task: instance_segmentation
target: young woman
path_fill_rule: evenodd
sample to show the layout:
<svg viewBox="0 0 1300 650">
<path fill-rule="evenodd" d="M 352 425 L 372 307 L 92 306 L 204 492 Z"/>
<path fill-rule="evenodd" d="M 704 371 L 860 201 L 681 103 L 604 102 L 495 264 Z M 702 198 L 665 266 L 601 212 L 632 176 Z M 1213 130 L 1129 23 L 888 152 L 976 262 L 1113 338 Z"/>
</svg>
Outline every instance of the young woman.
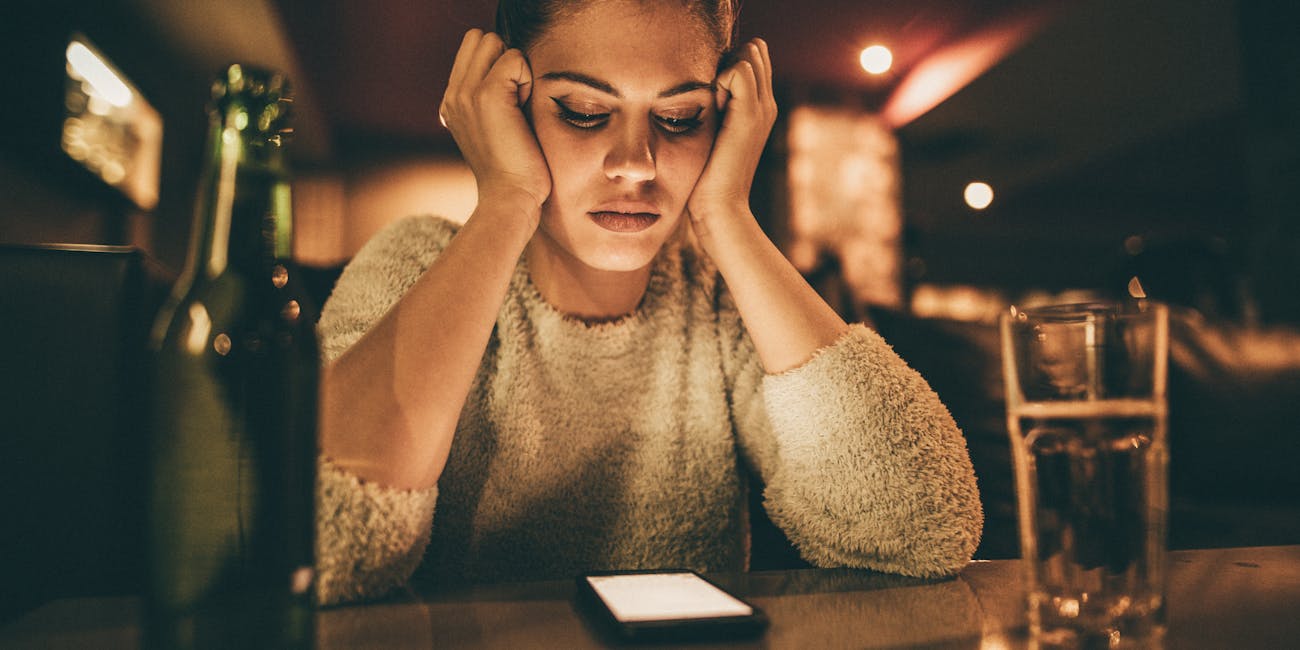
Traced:
<svg viewBox="0 0 1300 650">
<path fill-rule="evenodd" d="M 501 0 L 495 34 L 471 30 L 460 45 L 440 112 L 477 179 L 479 202 L 463 227 L 431 216 L 398 221 L 370 241 L 343 273 L 319 323 L 326 359 L 318 545 L 318 593 L 324 603 L 377 595 L 412 578 L 432 583 L 565 577 L 585 570 L 681 566 L 704 570 L 744 570 L 748 564 L 747 474 L 762 479 L 766 511 L 809 562 L 821 566 L 852 566 L 919 576 L 950 575 L 965 566 L 979 540 L 983 514 L 963 437 L 933 391 L 872 330 L 841 321 L 762 233 L 747 203 L 755 170 L 776 114 L 767 44 L 756 39 L 733 49 L 734 0 Z"/>
</svg>

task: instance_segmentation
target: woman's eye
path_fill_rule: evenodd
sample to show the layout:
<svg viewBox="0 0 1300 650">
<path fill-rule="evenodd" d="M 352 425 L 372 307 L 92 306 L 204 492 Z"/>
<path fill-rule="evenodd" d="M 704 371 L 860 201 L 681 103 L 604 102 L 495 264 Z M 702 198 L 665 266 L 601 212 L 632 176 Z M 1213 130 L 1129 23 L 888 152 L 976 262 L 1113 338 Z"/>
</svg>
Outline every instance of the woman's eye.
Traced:
<svg viewBox="0 0 1300 650">
<path fill-rule="evenodd" d="M 694 115 L 685 117 L 675 116 L 666 116 L 656 115 L 655 118 L 664 130 L 676 134 L 683 134 L 692 131 L 703 124 L 701 117 L 703 110 L 701 107 Z"/>
<path fill-rule="evenodd" d="M 578 128 L 589 129 L 603 125 L 609 118 L 610 113 L 586 113 L 573 110 L 557 99 L 553 99 L 558 110 L 558 116 L 563 120 Z"/>
</svg>

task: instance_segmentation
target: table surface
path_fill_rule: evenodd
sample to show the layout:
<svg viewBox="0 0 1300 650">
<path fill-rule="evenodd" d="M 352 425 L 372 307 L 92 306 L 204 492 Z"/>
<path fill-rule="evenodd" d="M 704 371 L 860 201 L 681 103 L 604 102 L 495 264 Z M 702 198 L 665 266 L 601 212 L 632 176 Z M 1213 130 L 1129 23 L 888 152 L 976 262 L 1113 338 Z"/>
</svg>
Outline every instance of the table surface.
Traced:
<svg viewBox="0 0 1300 650">
<path fill-rule="evenodd" d="M 972 562 L 955 580 L 927 581 L 847 569 L 813 569 L 710 575 L 714 581 L 753 602 L 768 614 L 770 626 L 759 639 L 721 644 L 716 647 L 831 648 L 935 647 L 995 650 L 1026 647 L 1021 564 L 1015 560 Z M 318 612 L 318 648 L 600 648 L 607 644 L 574 600 L 574 583 L 567 580 L 477 587 L 462 590 L 415 594 L 400 601 L 324 609 Z M 1300 648 L 1300 545 L 1180 551 L 1170 553 L 1168 577 L 1168 648 Z M 52 601 L 0 630 L 0 648 L 137 648 L 139 600 L 135 598 L 84 598 Z"/>
</svg>

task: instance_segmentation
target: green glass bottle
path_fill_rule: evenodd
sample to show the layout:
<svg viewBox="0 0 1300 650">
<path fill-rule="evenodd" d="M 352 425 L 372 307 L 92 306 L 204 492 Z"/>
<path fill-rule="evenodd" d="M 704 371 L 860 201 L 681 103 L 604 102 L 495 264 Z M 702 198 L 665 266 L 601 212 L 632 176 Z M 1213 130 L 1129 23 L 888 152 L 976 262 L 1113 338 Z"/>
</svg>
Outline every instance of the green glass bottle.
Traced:
<svg viewBox="0 0 1300 650">
<path fill-rule="evenodd" d="M 291 101 L 287 81 L 279 74 L 232 64 L 214 82 L 207 147 L 190 251 L 185 269 L 153 328 L 150 506 L 148 537 L 149 574 L 145 613 L 145 646 L 149 648 L 310 648 L 314 642 L 313 587 L 314 494 L 319 358 L 312 311 L 291 258 L 292 226 L 290 187 L 284 152 Z"/>
</svg>

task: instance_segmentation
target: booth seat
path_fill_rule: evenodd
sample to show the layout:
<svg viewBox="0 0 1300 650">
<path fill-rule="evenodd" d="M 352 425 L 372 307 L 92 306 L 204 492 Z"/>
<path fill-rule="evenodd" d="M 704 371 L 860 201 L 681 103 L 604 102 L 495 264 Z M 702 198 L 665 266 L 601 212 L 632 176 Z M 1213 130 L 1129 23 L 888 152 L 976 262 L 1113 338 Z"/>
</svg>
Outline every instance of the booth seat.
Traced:
<svg viewBox="0 0 1300 650">
<path fill-rule="evenodd" d="M 1193 310 L 1175 307 L 1170 311 L 1169 422 L 1171 512 L 1169 536 L 1171 548 L 1197 548 L 1300 543 L 1300 473 L 1293 469 L 1300 460 L 1300 330 L 1285 327 L 1255 328 L 1207 320 Z M 986 518 L 984 537 L 976 557 L 990 559 L 1018 557 L 1015 493 L 1007 428 L 997 323 L 914 317 L 897 311 L 873 310 L 871 316 L 883 337 L 930 382 L 965 433 L 981 491 Z"/>
<path fill-rule="evenodd" d="M 144 424 L 144 355 L 148 326 L 163 293 L 143 253 L 131 248 L 91 246 L 0 246 L 0 470 L 5 518 L 0 528 L 0 564 L 4 585 L 0 590 L 0 620 L 56 596 L 136 593 L 141 585 L 146 439 Z"/>
</svg>

